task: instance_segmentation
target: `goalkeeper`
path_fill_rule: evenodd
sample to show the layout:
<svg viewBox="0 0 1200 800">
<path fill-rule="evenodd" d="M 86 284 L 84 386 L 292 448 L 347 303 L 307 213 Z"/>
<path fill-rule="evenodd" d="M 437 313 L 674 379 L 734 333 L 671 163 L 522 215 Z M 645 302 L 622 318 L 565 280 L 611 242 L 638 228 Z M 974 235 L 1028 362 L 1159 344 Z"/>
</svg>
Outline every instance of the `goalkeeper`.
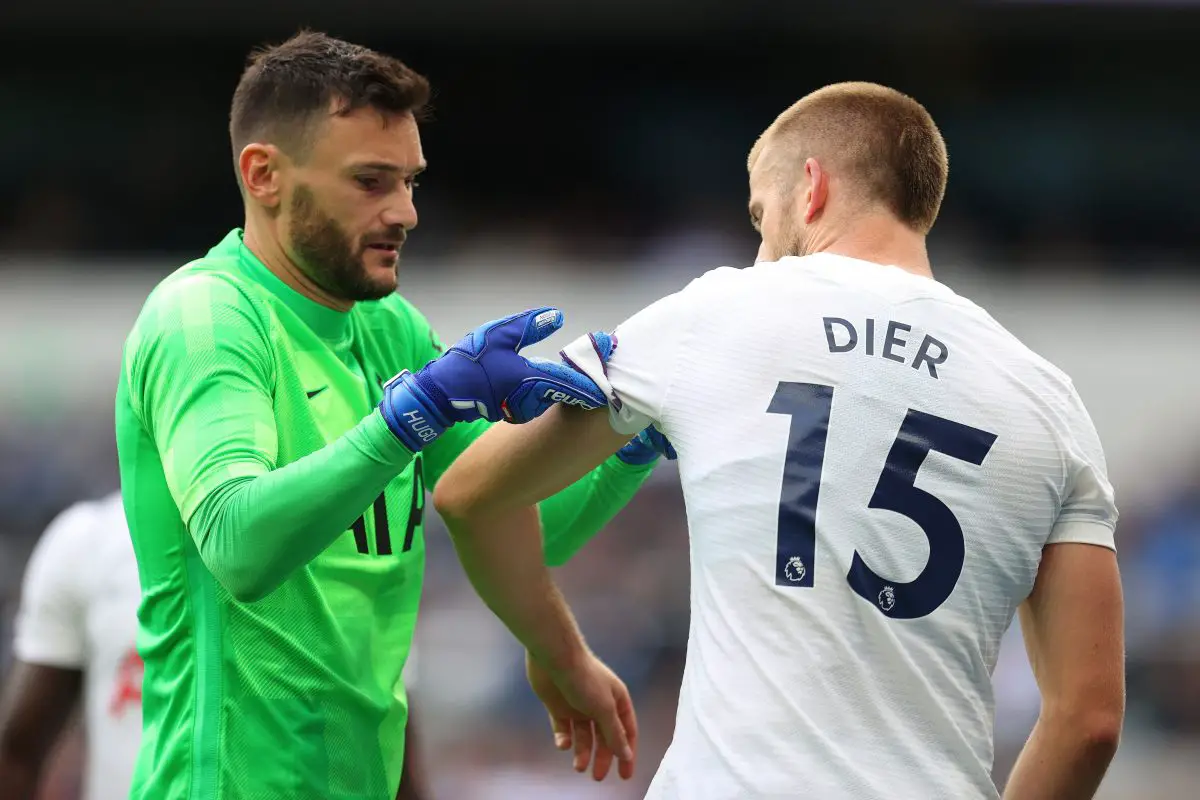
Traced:
<svg viewBox="0 0 1200 800">
<path fill-rule="evenodd" d="M 445 353 L 423 316 L 395 292 L 400 248 L 417 220 L 412 198 L 415 176 L 425 167 L 416 119 L 430 92 L 426 80 L 393 58 L 316 33 L 304 33 L 253 56 L 233 96 L 230 131 L 246 220 L 203 257 L 172 273 L 151 293 L 127 340 L 116 398 L 116 429 L 123 497 L 142 583 L 138 646 L 144 661 L 144 733 L 131 797 L 158 800 L 359 799 L 394 798 L 400 778 L 407 708 L 401 674 L 411 643 L 423 578 L 425 496 L 449 465 L 493 421 L 527 422 L 557 400 L 587 407 L 605 403 L 595 384 L 562 366 L 521 357 L 518 351 L 562 326 L 557 309 L 536 309 L 482 326 Z M 647 477 L 657 455 L 641 439 L 539 508 L 548 562 L 561 563 L 611 518 Z M 635 729 L 626 689 L 594 656 L 569 651 L 530 654 L 552 670 L 581 718 L 594 719 L 629 775 Z"/>
</svg>

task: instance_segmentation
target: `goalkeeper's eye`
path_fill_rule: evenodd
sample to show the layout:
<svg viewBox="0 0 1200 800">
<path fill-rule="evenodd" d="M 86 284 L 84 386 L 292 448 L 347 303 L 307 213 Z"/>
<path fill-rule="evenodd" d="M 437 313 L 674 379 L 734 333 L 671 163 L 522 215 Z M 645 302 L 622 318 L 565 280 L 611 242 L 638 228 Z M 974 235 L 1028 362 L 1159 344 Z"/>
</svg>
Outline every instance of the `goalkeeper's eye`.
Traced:
<svg viewBox="0 0 1200 800">
<path fill-rule="evenodd" d="M 354 177 L 355 181 L 360 187 L 366 191 L 374 191 L 380 188 L 380 181 L 377 177 L 364 175 Z"/>
</svg>

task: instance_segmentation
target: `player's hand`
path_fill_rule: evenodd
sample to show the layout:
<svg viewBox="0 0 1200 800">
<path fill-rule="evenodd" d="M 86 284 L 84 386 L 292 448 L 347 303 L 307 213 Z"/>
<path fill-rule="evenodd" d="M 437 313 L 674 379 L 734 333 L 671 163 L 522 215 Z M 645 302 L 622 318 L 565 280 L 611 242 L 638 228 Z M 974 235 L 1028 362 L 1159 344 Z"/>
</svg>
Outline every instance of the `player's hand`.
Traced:
<svg viewBox="0 0 1200 800">
<path fill-rule="evenodd" d="M 523 423 L 535 418 L 557 402 L 589 409 L 606 405 L 606 398 L 591 379 L 564 364 L 542 358 L 524 358 L 519 350 L 546 338 L 563 326 L 563 312 L 551 307 L 540 307 L 484 324 L 462 338 L 439 357 L 414 374 L 405 369 L 386 384 L 380 410 L 390 429 L 414 453 L 435 439 L 451 424 L 479 419 Z"/>
<path fill-rule="evenodd" d="M 626 463 L 632 465 L 644 465 L 654 462 L 661 456 L 665 457 L 669 460 L 674 460 L 678 457 L 675 449 L 668 439 L 651 424 L 642 431 L 616 453 L 617 457 Z"/>
<path fill-rule="evenodd" d="M 593 779 L 602 781 L 610 771 L 614 756 L 618 759 L 618 774 L 624 779 L 630 779 L 634 774 L 638 733 L 636 717 L 628 690 L 621 680 L 598 659 L 591 655 L 588 663 L 567 673 L 554 675 L 543 669 L 527 652 L 526 659 L 527 676 L 531 686 L 547 710 L 557 749 L 574 751 L 573 765 L 576 771 L 585 772 L 591 763 Z"/>
</svg>

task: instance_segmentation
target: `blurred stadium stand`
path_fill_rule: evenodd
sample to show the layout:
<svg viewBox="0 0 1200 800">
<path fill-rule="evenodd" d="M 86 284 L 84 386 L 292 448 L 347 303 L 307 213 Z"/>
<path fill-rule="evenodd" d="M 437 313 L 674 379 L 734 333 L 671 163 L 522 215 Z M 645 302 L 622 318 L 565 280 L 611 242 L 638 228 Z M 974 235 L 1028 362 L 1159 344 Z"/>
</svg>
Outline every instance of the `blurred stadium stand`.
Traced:
<svg viewBox="0 0 1200 800">
<path fill-rule="evenodd" d="M 1130 704 L 1125 740 L 1101 797 L 1146 799 L 1194 797 L 1200 781 L 1200 361 L 1200 204 L 1195 198 L 1200 136 L 1200 10 L 1194 2 L 808 2 L 641 0 L 598 2 L 409 0 L 403 3 L 292 1 L 285 16 L 274 5 L 219 0 L 143 3 L 9 0 L 0 7 L 0 602 L 0 662 L 25 556 L 41 527 L 66 503 L 116 487 L 111 402 L 122 339 L 148 289 L 164 274 L 214 243 L 241 219 L 225 128 L 228 100 L 248 48 L 309 25 L 384 49 L 432 77 L 436 114 L 422 132 L 430 168 L 417 195 L 422 224 L 406 245 L 401 287 L 448 338 L 495 314 L 549 302 L 567 311 L 567 329 L 556 340 L 615 322 L 709 267 L 752 262 L 757 243 L 747 223 L 744 157 L 755 136 L 784 106 L 823 83 L 855 78 L 890 83 L 927 104 L 951 147 L 951 188 L 930 244 L 938 277 L 971 298 L 1074 377 L 1104 439 L 1123 517 L 1117 538 L 1127 590 Z M 646 750 L 637 787 L 587 786 L 548 745 L 543 716 L 522 684 L 520 653 L 472 595 L 436 522 L 430 526 L 428 590 L 418 640 L 423 650 L 421 698 L 433 745 L 426 750 L 442 798 L 638 797 L 669 738 L 688 623 L 686 525 L 674 470 L 661 467 L 656 480 L 560 577 L 596 647 L 630 682 L 639 701 Z M 1037 714 L 1037 692 L 1014 634 L 997 669 L 997 772 L 1003 775 Z"/>
</svg>

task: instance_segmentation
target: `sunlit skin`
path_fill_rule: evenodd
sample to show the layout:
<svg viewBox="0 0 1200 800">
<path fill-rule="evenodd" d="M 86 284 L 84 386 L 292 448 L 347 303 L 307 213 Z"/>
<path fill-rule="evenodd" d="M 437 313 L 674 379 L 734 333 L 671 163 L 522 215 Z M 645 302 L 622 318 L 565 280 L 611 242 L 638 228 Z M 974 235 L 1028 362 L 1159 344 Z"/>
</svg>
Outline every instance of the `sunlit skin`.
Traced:
<svg viewBox="0 0 1200 800">
<path fill-rule="evenodd" d="M 828 195 L 828 176 L 815 159 L 810 158 L 805 161 L 804 180 L 803 185 L 789 185 L 779 174 L 781 169 L 772 148 L 768 146 L 754 163 L 749 175 L 750 193 L 749 211 L 752 224 L 762 239 L 756 261 L 775 261 L 786 256 L 805 255 L 812 251 L 805 248 L 805 229 L 823 209 Z"/>
<path fill-rule="evenodd" d="M 237 161 L 246 197 L 245 244 L 269 269 L 299 293 L 330 308 L 347 311 L 356 301 L 379 299 L 395 292 L 400 252 L 407 235 L 419 222 L 413 199 L 416 176 L 426 168 L 416 119 L 410 114 L 385 116 L 368 107 L 340 116 L 332 113 L 313 130 L 309 151 L 296 159 L 274 144 L 252 143 L 243 148 Z"/>
</svg>

